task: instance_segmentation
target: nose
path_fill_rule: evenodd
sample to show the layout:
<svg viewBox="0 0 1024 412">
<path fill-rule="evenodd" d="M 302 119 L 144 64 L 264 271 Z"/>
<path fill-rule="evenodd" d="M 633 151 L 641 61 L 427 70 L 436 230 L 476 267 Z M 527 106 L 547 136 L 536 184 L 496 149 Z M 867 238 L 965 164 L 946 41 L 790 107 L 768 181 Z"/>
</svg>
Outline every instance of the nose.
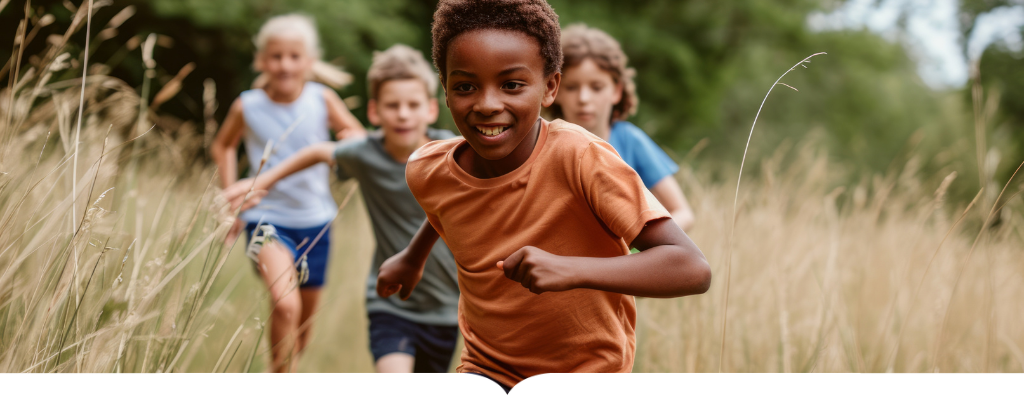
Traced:
<svg viewBox="0 0 1024 412">
<path fill-rule="evenodd" d="M 583 86 L 585 87 L 580 87 L 579 96 L 579 101 L 582 103 L 586 103 L 590 101 L 592 97 L 593 93 L 590 89 L 589 87 Z"/>
<path fill-rule="evenodd" d="M 404 120 L 410 117 L 411 113 L 411 108 L 407 105 L 403 104 L 399 106 L 398 115 L 399 120 Z"/>
<path fill-rule="evenodd" d="M 289 73 L 295 70 L 297 63 L 296 59 L 286 58 L 281 59 L 281 66 L 282 70 Z"/>
<path fill-rule="evenodd" d="M 485 116 L 492 116 L 502 112 L 503 105 L 498 97 L 499 93 L 497 90 L 489 89 L 484 89 L 481 97 L 473 107 L 473 111 L 481 114 Z"/>
</svg>

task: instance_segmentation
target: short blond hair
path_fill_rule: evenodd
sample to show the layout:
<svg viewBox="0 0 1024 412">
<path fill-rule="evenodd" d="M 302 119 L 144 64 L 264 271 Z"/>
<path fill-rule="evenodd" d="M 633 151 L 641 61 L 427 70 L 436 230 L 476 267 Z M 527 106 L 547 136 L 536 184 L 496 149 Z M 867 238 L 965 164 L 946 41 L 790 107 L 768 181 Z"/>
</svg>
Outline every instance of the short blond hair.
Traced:
<svg viewBox="0 0 1024 412">
<path fill-rule="evenodd" d="M 563 70 L 581 64 L 585 59 L 590 59 L 601 69 L 610 74 L 615 83 L 622 86 L 622 95 L 619 103 L 613 107 L 611 121 L 625 120 L 636 113 L 638 101 L 634 79 L 636 73 L 634 69 L 628 66 L 628 59 L 621 47 L 619 42 L 603 31 L 581 23 L 572 25 L 562 31 L 561 40 L 561 45 L 564 58 Z M 562 117 L 561 108 L 555 104 L 550 107 L 551 116 L 556 117 Z"/>
<path fill-rule="evenodd" d="M 415 79 L 423 82 L 429 98 L 437 97 L 438 77 L 424 57 L 421 52 L 403 44 L 396 44 L 383 51 L 374 52 L 372 63 L 367 74 L 370 100 L 376 98 L 382 85 L 388 81 L 397 80 Z"/>
</svg>

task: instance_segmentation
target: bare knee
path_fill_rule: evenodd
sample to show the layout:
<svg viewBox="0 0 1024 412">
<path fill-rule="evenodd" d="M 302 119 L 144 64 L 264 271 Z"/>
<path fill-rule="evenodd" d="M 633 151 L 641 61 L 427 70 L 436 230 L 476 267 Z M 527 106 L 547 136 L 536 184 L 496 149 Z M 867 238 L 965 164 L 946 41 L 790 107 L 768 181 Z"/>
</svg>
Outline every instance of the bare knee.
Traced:
<svg viewBox="0 0 1024 412">
<path fill-rule="evenodd" d="M 294 293 L 275 299 L 273 310 L 273 316 L 280 319 L 286 320 L 289 322 L 297 322 L 301 315 L 302 311 L 302 306 L 301 301 Z"/>
</svg>

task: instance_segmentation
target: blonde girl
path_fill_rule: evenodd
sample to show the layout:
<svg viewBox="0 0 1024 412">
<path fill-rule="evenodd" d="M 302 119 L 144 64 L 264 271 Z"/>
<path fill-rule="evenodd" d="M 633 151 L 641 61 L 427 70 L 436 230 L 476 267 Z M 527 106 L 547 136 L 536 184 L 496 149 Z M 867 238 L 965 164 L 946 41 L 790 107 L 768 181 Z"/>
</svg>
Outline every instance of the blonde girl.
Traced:
<svg viewBox="0 0 1024 412">
<path fill-rule="evenodd" d="M 273 150 L 262 170 L 269 169 L 301 149 L 312 144 L 332 140 L 328 128 L 340 139 L 364 135 L 365 131 L 334 91 L 313 79 L 341 86 L 349 80 L 348 75 L 320 61 L 319 39 L 312 18 L 292 14 L 272 18 L 262 26 L 254 40 L 257 49 L 254 66 L 260 74 L 252 90 L 244 91 L 233 103 L 209 152 L 219 167 L 221 187 L 227 187 L 237 180 L 237 148 L 242 141 L 250 164 L 250 175 L 256 172 L 268 142 L 273 141 Z M 297 354 L 306 346 L 310 337 L 309 321 L 317 306 L 326 271 L 330 232 L 313 242 L 322 229 L 333 220 L 337 207 L 328 188 L 328 165 L 318 165 L 293 175 L 271 188 L 258 206 L 242 213 L 226 240 L 232 243 L 242 227 L 257 248 L 249 249 L 260 275 L 269 290 L 273 306 L 269 326 L 274 372 L 293 371 Z"/>
</svg>

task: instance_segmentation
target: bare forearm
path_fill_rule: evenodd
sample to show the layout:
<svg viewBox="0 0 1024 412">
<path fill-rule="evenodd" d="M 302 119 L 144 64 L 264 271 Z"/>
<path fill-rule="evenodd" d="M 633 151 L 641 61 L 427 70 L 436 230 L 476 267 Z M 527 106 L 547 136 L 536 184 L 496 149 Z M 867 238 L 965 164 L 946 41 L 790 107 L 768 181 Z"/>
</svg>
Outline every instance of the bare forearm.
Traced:
<svg viewBox="0 0 1024 412">
<path fill-rule="evenodd" d="M 424 223 L 413 237 L 404 251 L 406 259 L 411 262 L 416 263 L 421 265 L 425 263 L 433 246 L 439 238 L 439 234 L 428 221 L 424 221 Z"/>
<path fill-rule="evenodd" d="M 563 257 L 565 266 L 576 280 L 578 287 L 651 298 L 670 298 L 703 293 L 707 291 L 710 285 L 710 270 L 704 256 L 692 256 L 680 247 L 673 245 L 663 245 L 630 255 L 607 258 Z"/>
<path fill-rule="evenodd" d="M 331 142 L 321 142 L 302 149 L 279 164 L 268 170 L 264 170 L 257 178 L 257 188 L 268 189 L 282 179 L 316 164 L 321 163 L 333 164 L 333 151 L 335 147 L 335 143 Z"/>
<path fill-rule="evenodd" d="M 660 203 L 671 213 L 673 221 L 684 231 L 689 231 L 693 227 L 695 220 L 694 214 L 677 181 L 671 176 L 667 176 L 650 188 L 651 192 Z"/>
<path fill-rule="evenodd" d="M 226 147 L 215 145 L 211 147 L 211 156 L 217 165 L 219 173 L 219 178 L 222 188 L 228 187 L 237 180 L 237 149 L 230 147 Z"/>
</svg>

